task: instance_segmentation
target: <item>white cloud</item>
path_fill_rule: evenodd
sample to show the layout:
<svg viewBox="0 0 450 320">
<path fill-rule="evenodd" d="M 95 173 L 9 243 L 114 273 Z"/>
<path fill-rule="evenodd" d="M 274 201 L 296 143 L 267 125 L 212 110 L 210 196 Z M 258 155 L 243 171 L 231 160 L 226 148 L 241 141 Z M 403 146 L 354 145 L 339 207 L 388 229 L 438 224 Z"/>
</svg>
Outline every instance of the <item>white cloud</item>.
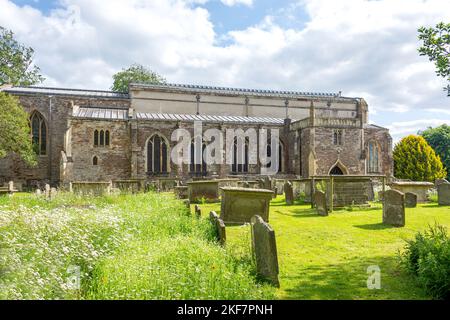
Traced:
<svg viewBox="0 0 450 320">
<path fill-rule="evenodd" d="M 248 6 L 252 6 L 253 2 L 253 0 L 220 0 L 224 5 L 229 6 L 233 6 L 241 4 Z"/>
<path fill-rule="evenodd" d="M 241 30 L 235 30 L 223 35 L 216 34 L 208 11 L 200 6 L 208 0 L 157 0 L 153 1 L 135 0 L 128 1 L 112 0 L 61 0 L 61 8 L 46 15 L 28 6 L 19 7 L 7 0 L 0 0 L 0 24 L 13 30 L 21 41 L 33 47 L 36 52 L 36 62 L 48 78 L 47 85 L 93 88 L 109 88 L 112 74 L 134 62 L 143 63 L 173 82 L 330 92 L 343 91 L 343 95 L 364 97 L 369 103 L 371 120 L 385 126 L 391 124 L 394 136 L 406 132 L 406 127 L 392 124 L 415 110 L 449 110 L 449 100 L 442 91 L 445 81 L 435 75 L 434 66 L 427 58 L 418 56 L 417 28 L 422 25 L 434 25 L 440 21 L 450 21 L 450 2 L 437 0 L 381 0 L 377 1 L 355 0 L 332 1 L 322 0 L 303 0 L 282 10 L 276 11 L 276 16 L 266 16 L 260 23 Z M 283 28 L 281 13 L 291 20 L 302 9 L 310 19 L 299 28 Z M 416 131 L 423 123 L 414 123 L 407 127 Z M 227 37 L 227 46 L 218 45 L 219 39 Z M 251 5 L 253 1 L 240 1 Z M 230 4 L 238 1 L 224 1 Z"/>
</svg>

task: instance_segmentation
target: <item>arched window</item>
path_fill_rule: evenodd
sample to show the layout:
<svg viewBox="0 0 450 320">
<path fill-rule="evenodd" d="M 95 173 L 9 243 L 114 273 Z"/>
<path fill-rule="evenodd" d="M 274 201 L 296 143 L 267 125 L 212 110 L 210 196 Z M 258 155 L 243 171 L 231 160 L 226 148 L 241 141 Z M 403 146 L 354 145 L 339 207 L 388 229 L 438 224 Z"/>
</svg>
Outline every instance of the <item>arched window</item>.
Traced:
<svg viewBox="0 0 450 320">
<path fill-rule="evenodd" d="M 100 146 L 104 146 L 105 144 L 105 135 L 104 130 L 101 130 L 100 133 L 100 140 L 99 144 Z"/>
<path fill-rule="evenodd" d="M 105 133 L 105 146 L 109 146 L 110 144 L 110 135 L 109 130 L 106 130 Z"/>
<path fill-rule="evenodd" d="M 168 160 L 169 148 L 167 143 L 165 139 L 160 136 L 156 134 L 149 139 L 147 145 L 147 172 L 151 174 L 163 174 L 168 173 Z"/>
<path fill-rule="evenodd" d="M 333 132 L 333 144 L 336 145 L 342 145 L 343 139 L 342 140 L 343 132 L 341 129 L 335 129 Z"/>
<path fill-rule="evenodd" d="M 280 141 L 279 140 L 278 157 L 278 173 L 282 173 L 283 171 L 283 152 L 284 146 L 282 142 Z M 272 156 L 272 151 L 271 140 L 269 139 L 267 143 L 267 156 L 270 157 Z M 271 162 L 264 166 L 267 168 L 270 168 L 271 164 Z"/>
<path fill-rule="evenodd" d="M 92 164 L 95 166 L 99 165 L 98 164 L 98 157 L 96 156 L 94 156 L 92 160 Z"/>
<path fill-rule="evenodd" d="M 38 155 L 46 155 L 47 133 L 47 129 L 45 121 L 43 117 L 40 113 L 36 111 L 32 115 L 30 119 L 32 136 L 32 140 L 33 148 L 34 152 Z"/>
<path fill-rule="evenodd" d="M 233 153 L 232 172 L 235 173 L 248 173 L 249 163 L 249 140 L 246 136 L 245 140 L 245 143 L 241 143 L 242 148 L 240 152 L 238 152 L 238 142 L 237 137 L 234 138 Z M 240 157 L 240 159 L 237 158 Z"/>
<path fill-rule="evenodd" d="M 368 143 L 368 156 L 367 169 L 368 173 L 379 173 L 379 150 L 378 145 L 376 142 L 372 141 Z"/>
<path fill-rule="evenodd" d="M 189 169 L 191 174 L 193 174 L 199 176 L 206 176 L 207 174 L 207 165 L 204 159 L 203 155 L 206 147 L 205 143 L 202 144 L 202 149 L 201 153 L 202 155 L 201 164 L 195 164 L 195 144 L 192 140 L 191 145 L 190 167 Z"/>
<path fill-rule="evenodd" d="M 99 144 L 99 134 L 98 130 L 95 130 L 94 133 L 94 146 L 98 146 Z"/>
</svg>

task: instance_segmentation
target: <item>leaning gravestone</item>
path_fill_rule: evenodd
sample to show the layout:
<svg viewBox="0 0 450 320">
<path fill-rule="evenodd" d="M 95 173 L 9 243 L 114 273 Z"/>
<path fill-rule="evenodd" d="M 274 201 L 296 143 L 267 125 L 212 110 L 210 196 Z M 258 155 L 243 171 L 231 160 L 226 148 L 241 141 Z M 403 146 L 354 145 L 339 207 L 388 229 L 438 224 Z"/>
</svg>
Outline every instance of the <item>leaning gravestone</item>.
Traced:
<svg viewBox="0 0 450 320">
<path fill-rule="evenodd" d="M 285 200 L 287 205 L 293 205 L 294 201 L 294 196 L 292 184 L 291 182 L 287 181 L 284 185 Z"/>
<path fill-rule="evenodd" d="M 384 192 L 383 213 L 383 224 L 392 225 L 398 227 L 403 227 L 405 224 L 405 196 L 402 192 L 392 189 Z"/>
<path fill-rule="evenodd" d="M 415 208 L 417 205 L 417 194 L 410 192 L 406 192 L 405 195 L 405 207 L 410 208 Z"/>
<path fill-rule="evenodd" d="M 218 216 L 216 212 L 212 211 L 210 213 L 210 221 L 215 229 L 216 234 L 216 238 L 217 240 L 222 246 L 225 245 L 226 239 L 226 228 L 224 223 L 222 219 Z"/>
<path fill-rule="evenodd" d="M 314 195 L 313 196 L 313 202 L 316 208 L 317 212 L 320 216 L 328 216 L 328 209 L 327 205 L 326 196 L 324 192 L 320 191 L 315 191 Z"/>
<path fill-rule="evenodd" d="M 438 204 L 441 205 L 450 205 L 450 183 L 442 183 L 437 186 L 438 195 Z"/>
<path fill-rule="evenodd" d="M 252 240 L 252 247 L 256 263 L 257 274 L 269 281 L 276 286 L 279 287 L 278 274 L 279 270 L 275 234 L 273 230 L 260 216 L 256 215 L 251 218 Z"/>
</svg>

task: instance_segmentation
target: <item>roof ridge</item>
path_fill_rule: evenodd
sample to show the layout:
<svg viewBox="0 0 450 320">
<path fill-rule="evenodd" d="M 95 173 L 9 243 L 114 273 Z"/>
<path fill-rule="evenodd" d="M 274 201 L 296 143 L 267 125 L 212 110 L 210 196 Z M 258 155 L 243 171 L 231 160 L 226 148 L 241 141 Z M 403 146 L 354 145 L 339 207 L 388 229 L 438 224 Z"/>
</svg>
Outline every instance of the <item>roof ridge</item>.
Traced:
<svg viewBox="0 0 450 320">
<path fill-rule="evenodd" d="M 303 91 L 285 90 L 263 89 L 248 88 L 230 87 L 221 86 L 203 85 L 188 84 L 172 83 L 154 84 L 142 83 L 137 82 L 135 83 L 130 83 L 130 86 L 135 86 L 152 87 L 156 88 L 160 87 L 165 87 L 182 88 L 189 89 L 210 90 L 223 91 L 248 93 L 269 94 L 295 95 L 325 96 L 340 97 L 340 93 L 322 92 L 313 92 Z"/>
<path fill-rule="evenodd" d="M 127 95 L 127 93 L 117 91 L 97 89 L 84 89 L 78 88 L 60 87 L 40 86 L 14 86 L 10 88 L 7 89 L 9 89 L 24 88 L 24 89 L 28 88 L 35 89 L 42 89 L 65 91 L 63 90 L 86 92 L 98 92 L 111 93 Z"/>
</svg>

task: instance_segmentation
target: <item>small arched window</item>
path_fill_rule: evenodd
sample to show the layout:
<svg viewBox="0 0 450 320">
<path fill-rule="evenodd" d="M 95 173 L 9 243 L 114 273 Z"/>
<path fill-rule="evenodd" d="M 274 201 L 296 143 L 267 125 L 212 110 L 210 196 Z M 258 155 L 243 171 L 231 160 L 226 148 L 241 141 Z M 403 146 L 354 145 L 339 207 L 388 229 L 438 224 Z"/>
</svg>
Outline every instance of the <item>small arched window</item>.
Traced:
<svg viewBox="0 0 450 320">
<path fill-rule="evenodd" d="M 94 133 L 94 146 L 98 146 L 99 144 L 99 134 L 98 130 L 95 130 Z"/>
<path fill-rule="evenodd" d="M 33 148 L 34 152 L 38 155 L 46 155 L 47 137 L 47 129 L 45 121 L 43 117 L 40 113 L 36 111 L 32 115 L 30 119 L 32 136 L 32 140 Z"/>
<path fill-rule="evenodd" d="M 104 146 L 105 142 L 105 135 L 104 130 L 101 130 L 100 133 L 100 140 L 99 144 L 100 146 Z"/>
<path fill-rule="evenodd" d="M 99 165 L 98 164 L 98 157 L 96 156 L 94 156 L 92 160 L 92 164 L 95 166 Z"/>
<path fill-rule="evenodd" d="M 105 146 L 109 146 L 110 144 L 110 135 L 109 130 L 106 130 L 105 133 Z"/>
<path fill-rule="evenodd" d="M 342 145 L 343 139 L 342 140 L 343 132 L 341 129 L 335 129 L 333 132 L 333 144 L 336 145 Z"/>
</svg>

